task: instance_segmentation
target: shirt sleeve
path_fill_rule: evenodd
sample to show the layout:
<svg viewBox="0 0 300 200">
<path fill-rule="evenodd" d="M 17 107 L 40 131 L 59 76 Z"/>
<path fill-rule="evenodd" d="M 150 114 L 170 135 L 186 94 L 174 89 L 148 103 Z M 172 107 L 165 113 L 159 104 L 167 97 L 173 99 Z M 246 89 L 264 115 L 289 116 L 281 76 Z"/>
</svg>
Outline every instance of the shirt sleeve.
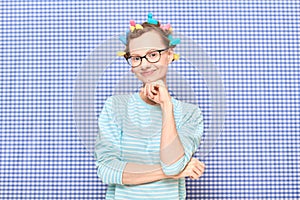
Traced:
<svg viewBox="0 0 300 200">
<path fill-rule="evenodd" d="M 108 184 L 122 184 L 122 177 L 123 171 L 127 163 L 121 160 L 120 138 L 122 133 L 121 128 L 117 125 L 113 111 L 112 107 L 114 105 L 112 97 L 109 97 L 106 102 L 98 119 L 98 125 L 99 131 L 96 139 L 95 150 L 94 155 L 96 160 L 97 174 L 101 179 L 103 183 Z"/>
<path fill-rule="evenodd" d="M 184 148 L 184 156 L 174 163 L 170 165 L 167 165 L 161 161 L 161 165 L 163 170 L 166 175 L 175 175 L 180 173 L 185 167 L 197 149 L 200 143 L 203 132 L 203 119 L 201 110 L 197 107 L 192 105 L 187 108 L 182 109 L 182 113 L 181 122 L 178 124 L 177 128 L 177 132 L 179 136 L 181 142 Z"/>
</svg>

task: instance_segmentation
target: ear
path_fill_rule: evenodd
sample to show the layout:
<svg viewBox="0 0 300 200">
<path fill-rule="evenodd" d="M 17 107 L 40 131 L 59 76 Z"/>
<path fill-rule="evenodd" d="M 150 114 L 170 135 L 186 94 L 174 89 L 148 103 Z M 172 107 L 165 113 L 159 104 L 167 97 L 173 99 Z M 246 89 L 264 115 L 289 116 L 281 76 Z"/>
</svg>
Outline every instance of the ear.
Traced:
<svg viewBox="0 0 300 200">
<path fill-rule="evenodd" d="M 173 61 L 174 57 L 174 52 L 172 47 L 170 50 L 169 48 L 168 55 L 168 64 L 169 64 Z"/>
</svg>

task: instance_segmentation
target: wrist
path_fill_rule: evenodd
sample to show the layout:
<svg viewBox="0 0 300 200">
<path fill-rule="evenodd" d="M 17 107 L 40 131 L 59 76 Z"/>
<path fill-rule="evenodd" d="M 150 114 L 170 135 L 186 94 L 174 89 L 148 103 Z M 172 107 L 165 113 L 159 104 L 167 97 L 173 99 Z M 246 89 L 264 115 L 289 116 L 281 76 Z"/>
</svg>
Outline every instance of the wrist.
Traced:
<svg viewBox="0 0 300 200">
<path fill-rule="evenodd" d="M 167 176 L 166 174 L 166 178 L 173 179 L 179 179 L 181 177 L 178 175 L 174 175 L 170 176 L 172 175 Z"/>
<path fill-rule="evenodd" d="M 165 179 L 178 179 L 180 177 L 177 175 L 165 175 Z"/>
<path fill-rule="evenodd" d="M 163 111 L 164 110 L 169 109 L 173 109 L 173 104 L 171 100 L 167 100 L 169 101 L 162 102 L 160 105 Z"/>
</svg>

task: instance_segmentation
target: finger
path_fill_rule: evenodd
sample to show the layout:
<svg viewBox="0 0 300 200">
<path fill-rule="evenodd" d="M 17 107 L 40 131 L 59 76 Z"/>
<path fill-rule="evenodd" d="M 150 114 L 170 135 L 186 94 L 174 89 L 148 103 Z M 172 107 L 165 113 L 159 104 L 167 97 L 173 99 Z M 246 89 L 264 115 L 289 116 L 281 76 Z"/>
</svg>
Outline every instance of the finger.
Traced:
<svg viewBox="0 0 300 200">
<path fill-rule="evenodd" d="M 198 176 L 196 177 L 197 179 L 203 175 L 203 171 L 202 171 L 198 169 L 194 169 L 195 176 Z"/>
<path fill-rule="evenodd" d="M 145 87 L 145 92 L 146 90 L 145 95 L 146 97 L 150 98 L 150 96 L 149 92 L 150 94 L 149 89 L 149 84 L 146 84 Z"/>
<path fill-rule="evenodd" d="M 147 92 L 147 88 L 146 90 L 147 85 L 146 83 L 143 89 L 144 95 L 144 96 L 148 96 L 146 94 Z"/>
<path fill-rule="evenodd" d="M 197 167 L 194 168 L 193 171 L 194 169 L 197 173 L 198 174 L 200 175 L 204 173 L 205 169 L 205 168 L 197 166 Z"/>
<path fill-rule="evenodd" d="M 193 167 L 193 171 L 192 169 L 193 173 L 194 173 L 199 176 L 201 176 L 203 173 L 203 171 L 196 167 L 194 169 Z"/>
<path fill-rule="evenodd" d="M 159 86 L 157 85 L 153 85 L 152 88 L 152 90 L 151 90 L 154 95 L 157 95 L 159 90 Z"/>
<path fill-rule="evenodd" d="M 152 94 L 156 94 L 156 92 L 154 84 L 151 84 L 150 86 L 150 90 Z"/>
<path fill-rule="evenodd" d="M 144 93 L 147 98 L 148 96 L 148 84 L 146 84 L 144 89 L 145 91 L 145 93 Z"/>
<path fill-rule="evenodd" d="M 194 173 L 189 176 L 192 180 L 195 180 L 199 178 L 200 177 L 196 174 Z"/>
<path fill-rule="evenodd" d="M 154 97 L 152 92 L 151 91 L 152 86 L 153 85 L 149 84 L 147 86 L 147 93 L 148 97 L 152 99 Z"/>
<path fill-rule="evenodd" d="M 193 167 L 190 169 L 192 170 L 199 175 L 203 174 L 203 173 L 205 169 L 205 164 L 201 162 L 197 159 L 193 158 L 191 161 L 191 163 Z"/>
<path fill-rule="evenodd" d="M 204 168 L 206 167 L 205 163 L 201 162 L 200 161 L 200 165 Z"/>
<path fill-rule="evenodd" d="M 205 165 L 203 162 L 200 162 L 200 166 L 199 164 L 198 167 L 201 171 L 204 171 L 206 166 Z"/>
<path fill-rule="evenodd" d="M 197 159 L 196 158 L 192 158 L 191 162 L 193 162 L 196 167 L 202 170 L 206 169 L 205 168 L 205 164 Z"/>
</svg>

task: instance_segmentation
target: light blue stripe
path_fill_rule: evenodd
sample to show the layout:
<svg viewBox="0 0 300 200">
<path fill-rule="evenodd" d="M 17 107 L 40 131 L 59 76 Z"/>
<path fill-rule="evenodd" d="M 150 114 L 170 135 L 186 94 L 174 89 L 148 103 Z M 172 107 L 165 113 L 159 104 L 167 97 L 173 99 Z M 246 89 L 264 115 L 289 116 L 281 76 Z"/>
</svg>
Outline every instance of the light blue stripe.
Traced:
<svg viewBox="0 0 300 200">
<path fill-rule="evenodd" d="M 104 151 L 101 152 L 108 154 L 107 160 L 110 155 L 119 155 L 119 159 L 128 162 L 151 164 L 161 164 L 164 172 L 168 175 L 174 175 L 179 173 L 184 167 L 199 144 L 202 132 L 197 130 L 196 126 L 202 126 L 201 121 L 201 111 L 195 106 L 189 104 L 185 104 L 173 99 L 175 120 L 178 127 L 183 127 L 178 129 L 178 133 L 184 144 L 186 152 L 184 156 L 175 163 L 168 166 L 160 161 L 160 139 L 162 119 L 161 112 L 159 107 L 149 105 L 142 101 L 137 93 L 134 94 L 110 97 L 104 107 L 103 112 L 100 117 L 105 117 L 108 119 L 99 119 L 99 126 L 103 126 L 103 143 L 107 145 L 110 150 L 114 149 L 114 152 Z M 164 180 L 136 186 L 130 186 L 116 185 L 114 199 L 140 199 L 144 198 L 153 199 L 178 199 L 180 195 L 185 197 L 185 186 L 183 180 Z M 121 174 L 115 170 L 110 170 L 107 167 L 104 172 L 111 177 L 111 183 L 116 184 L 120 178 Z M 118 120 L 122 121 L 125 120 L 125 123 L 119 123 L 114 120 Z M 111 163 L 113 167 L 117 168 L 116 163 Z M 122 124 L 122 127 L 116 126 L 116 123 Z M 111 190 L 109 195 L 113 195 Z M 120 106 L 123 110 L 119 110 Z"/>
</svg>

